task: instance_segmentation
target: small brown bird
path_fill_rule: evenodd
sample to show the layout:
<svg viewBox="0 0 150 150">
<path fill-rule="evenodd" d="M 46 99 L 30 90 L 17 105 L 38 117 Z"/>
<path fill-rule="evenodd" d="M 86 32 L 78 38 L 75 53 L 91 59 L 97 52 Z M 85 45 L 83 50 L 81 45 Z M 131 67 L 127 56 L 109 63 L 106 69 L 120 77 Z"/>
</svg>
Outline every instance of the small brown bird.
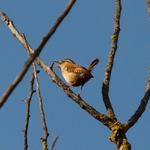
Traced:
<svg viewBox="0 0 150 150">
<path fill-rule="evenodd" d="M 91 73 L 93 69 L 93 68 L 99 61 L 99 59 L 98 58 L 94 59 L 90 65 L 87 69 L 77 64 L 73 61 L 71 59 L 65 58 L 67 59 L 63 59 L 59 61 L 53 61 L 59 64 L 57 65 L 59 66 L 55 66 L 56 68 L 60 68 L 62 73 L 62 75 L 66 81 L 69 85 L 69 87 L 72 86 L 81 86 L 81 88 L 79 92 L 78 96 L 80 96 L 82 89 L 85 83 L 90 80 L 90 79 L 94 77 L 93 76 Z"/>
</svg>

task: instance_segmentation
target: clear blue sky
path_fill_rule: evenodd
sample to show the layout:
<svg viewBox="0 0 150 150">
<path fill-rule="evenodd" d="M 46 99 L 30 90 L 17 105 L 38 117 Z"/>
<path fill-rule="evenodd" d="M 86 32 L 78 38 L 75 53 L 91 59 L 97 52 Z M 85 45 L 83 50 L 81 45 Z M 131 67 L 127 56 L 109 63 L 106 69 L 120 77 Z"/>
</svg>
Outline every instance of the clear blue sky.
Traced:
<svg viewBox="0 0 150 150">
<path fill-rule="evenodd" d="M 77 63 L 87 67 L 94 58 L 98 57 L 101 61 L 95 68 L 93 73 L 94 77 L 84 87 L 81 95 L 84 100 L 96 109 L 102 113 L 106 113 L 105 107 L 102 100 L 101 89 L 103 78 L 111 43 L 111 36 L 114 26 L 115 1 L 99 1 L 101 0 L 89 1 L 81 0 L 76 2 L 70 13 L 61 24 L 56 32 L 44 48 L 40 56 L 46 64 L 50 64 L 54 60 L 59 60 L 63 58 L 71 58 Z M 148 19 L 148 14 L 146 6 L 146 1 L 122 1 L 121 30 L 118 43 L 118 49 L 115 60 L 112 75 L 110 87 L 110 98 L 116 114 L 120 122 L 126 122 L 136 110 L 144 93 L 148 74 L 148 66 L 150 63 L 150 25 Z M 51 79 L 42 69 L 38 67 L 41 71 L 38 75 L 40 83 L 41 93 L 43 100 L 49 134 L 48 145 L 51 145 L 53 137 L 57 135 L 59 138 L 55 146 L 54 150 L 116 150 L 114 144 L 109 141 L 110 130 L 93 118 L 65 95 L 59 87 L 51 81 Z M 42 1 L 18 1 L 20 0 L 7 1 L 1 0 L 0 10 L 6 13 L 9 18 L 13 20 L 15 25 L 20 32 L 26 35 L 27 40 L 34 49 L 37 47 L 42 37 L 44 36 L 68 3 L 68 0 Z M 1 120 L 0 127 L 0 150 L 9 150 L 7 149 L 18 150 L 23 149 L 23 131 L 25 120 L 25 104 L 21 101 L 27 98 L 29 91 L 29 82 L 31 75 L 31 67 L 23 79 L 0 111 L 0 116 Z M 23 47 L 11 33 L 7 26 L 0 20 L 0 45 L 1 49 L 0 60 L 1 67 L 0 72 L 0 96 L 14 79 L 28 58 L 27 53 Z M 132 150 L 146 150 L 150 149 L 150 145 L 149 141 L 150 137 L 150 108 L 149 104 L 144 114 L 135 126 L 128 131 L 127 137 L 132 146 Z M 40 139 L 43 135 L 37 97 L 35 93 L 31 103 L 31 114 L 28 135 L 29 150 L 41 149 L 41 144 Z M 59 69 L 54 70 L 62 80 L 63 79 Z M 77 93 L 80 88 L 70 88 Z"/>
</svg>

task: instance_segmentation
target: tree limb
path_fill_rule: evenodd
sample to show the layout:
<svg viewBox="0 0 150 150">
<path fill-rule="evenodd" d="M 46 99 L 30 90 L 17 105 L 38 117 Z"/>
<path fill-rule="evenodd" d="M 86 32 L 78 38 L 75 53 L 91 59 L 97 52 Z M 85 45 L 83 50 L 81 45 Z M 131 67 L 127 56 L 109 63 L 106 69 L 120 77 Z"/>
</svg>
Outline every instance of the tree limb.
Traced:
<svg viewBox="0 0 150 150">
<path fill-rule="evenodd" d="M 49 135 L 47 126 L 46 122 L 45 115 L 43 107 L 42 97 L 41 96 L 39 83 L 37 75 L 36 65 L 33 63 L 32 66 L 34 71 L 34 75 L 36 83 L 36 89 L 38 90 L 36 90 L 39 101 L 39 106 L 41 117 L 42 125 L 44 133 L 44 137 L 40 139 L 43 139 L 41 140 L 43 144 L 43 150 L 47 150 L 47 139 Z"/>
<path fill-rule="evenodd" d="M 102 94 L 104 103 L 108 113 L 108 116 L 116 120 L 117 120 L 110 101 L 109 96 L 109 87 L 111 76 L 111 74 L 113 66 L 115 54 L 117 50 L 118 41 L 120 30 L 120 18 L 122 6 L 121 5 L 121 0 L 116 0 L 116 13 L 114 17 L 114 32 L 111 38 L 112 40 L 112 42 L 110 52 L 108 56 L 108 62 L 106 67 L 105 72 L 102 88 Z"/>
</svg>

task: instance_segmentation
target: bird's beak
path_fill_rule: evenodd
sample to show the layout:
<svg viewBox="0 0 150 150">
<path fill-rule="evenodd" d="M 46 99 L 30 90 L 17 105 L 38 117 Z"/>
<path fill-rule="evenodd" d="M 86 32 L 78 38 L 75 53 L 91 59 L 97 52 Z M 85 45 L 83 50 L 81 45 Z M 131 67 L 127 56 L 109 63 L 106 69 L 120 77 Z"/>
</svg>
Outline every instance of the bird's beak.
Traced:
<svg viewBox="0 0 150 150">
<path fill-rule="evenodd" d="M 59 65 L 57 66 L 54 66 L 54 68 L 60 68 Z M 59 61 L 53 61 L 54 63 L 58 63 L 59 64 Z"/>
<path fill-rule="evenodd" d="M 59 63 L 59 61 L 58 61 L 54 61 L 52 62 Z"/>
</svg>

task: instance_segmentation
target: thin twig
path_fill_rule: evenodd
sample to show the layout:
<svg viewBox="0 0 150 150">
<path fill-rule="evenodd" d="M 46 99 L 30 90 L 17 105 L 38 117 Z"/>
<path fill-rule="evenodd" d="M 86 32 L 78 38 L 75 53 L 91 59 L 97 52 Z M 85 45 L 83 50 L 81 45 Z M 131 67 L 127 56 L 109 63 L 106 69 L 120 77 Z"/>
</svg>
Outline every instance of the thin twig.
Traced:
<svg viewBox="0 0 150 150">
<path fill-rule="evenodd" d="M 26 106 L 26 115 L 25 126 L 23 130 L 22 130 L 24 133 L 24 150 L 27 150 L 28 148 L 28 140 L 27 136 L 29 123 L 30 113 L 30 104 L 32 97 L 32 96 L 35 91 L 34 89 L 33 91 L 34 79 L 34 75 L 33 73 L 30 81 L 30 92 L 27 100 L 22 100 L 25 102 Z"/>
<path fill-rule="evenodd" d="M 43 150 L 47 150 L 47 139 L 49 135 L 47 125 L 46 126 L 45 114 L 44 112 L 42 98 L 40 92 L 40 87 L 37 75 L 39 72 L 37 71 L 35 63 L 33 62 L 32 64 L 33 72 L 36 83 L 37 93 L 39 101 L 39 106 L 41 115 L 41 119 L 44 133 L 44 138 L 41 138 L 43 149 Z M 30 54 L 31 55 L 29 50 L 29 46 L 26 39 L 25 35 L 23 34 L 22 36 L 24 37 L 26 44 L 28 55 L 30 58 Z"/>
<path fill-rule="evenodd" d="M 27 150 L 28 148 L 28 142 L 27 135 L 29 122 L 30 112 L 30 104 L 31 100 L 30 95 L 29 93 L 29 97 L 27 101 L 24 100 L 24 101 L 26 104 L 26 118 L 25 129 L 23 130 L 24 132 L 24 150 Z M 30 84 L 30 88 L 31 98 L 33 93 L 34 92 L 36 91 L 34 90 L 33 89 L 34 81 L 35 77 L 34 74 L 34 70 L 33 68 L 32 78 L 31 76 Z M 23 36 L 25 40 L 27 48 L 29 49 L 26 39 L 25 35 L 23 33 Z M 29 58 L 30 58 L 30 54 L 28 53 Z"/>
<path fill-rule="evenodd" d="M 33 62 L 32 66 L 34 71 L 34 75 L 36 83 L 36 86 L 37 90 L 36 91 L 38 96 L 39 102 L 39 106 L 41 117 L 42 124 L 44 133 L 44 137 L 42 139 L 43 142 L 42 143 L 44 142 L 43 150 L 47 150 L 47 139 L 49 135 L 47 126 L 45 118 L 45 113 L 44 112 L 42 99 L 40 91 L 40 87 L 37 75 L 37 71 L 36 66 Z"/>
<path fill-rule="evenodd" d="M 43 37 L 39 45 L 35 51 L 29 46 L 30 52 L 34 54 L 28 59 L 28 60 L 25 64 L 21 71 L 20 72 L 12 83 L 5 92 L 0 99 L 0 107 L 2 107 L 5 102 L 12 92 L 16 87 L 18 84 L 23 78 L 30 66 L 35 59 L 40 53 L 45 45 L 49 39 L 53 34 L 56 30 L 59 25 L 65 17 L 69 12 L 75 2 L 75 0 L 70 0 L 67 6 L 58 19 L 57 19 L 55 23 L 46 35 L 46 36 Z M 9 27 L 12 32 L 12 33 L 21 43 L 26 49 L 26 42 L 19 32 L 17 30 L 13 24 L 13 21 L 8 18 L 5 14 L 6 13 L 0 12 L 1 16 L 2 14 L 2 19 L 7 26 Z"/>
<path fill-rule="evenodd" d="M 106 67 L 105 72 L 102 88 L 102 94 L 104 103 L 107 110 L 108 114 L 109 117 L 115 119 L 113 120 L 117 120 L 110 101 L 109 96 L 109 88 L 111 76 L 111 74 L 113 66 L 115 54 L 117 50 L 118 40 L 120 29 L 120 19 L 122 6 L 121 5 L 121 0 L 116 0 L 116 12 L 114 18 L 114 32 L 111 38 L 112 40 L 112 42 L 110 52 L 108 56 L 108 62 Z"/>
<path fill-rule="evenodd" d="M 54 137 L 52 145 L 50 149 L 51 150 L 53 150 L 56 142 L 58 138 L 58 136 L 57 136 L 55 137 Z"/>
</svg>

